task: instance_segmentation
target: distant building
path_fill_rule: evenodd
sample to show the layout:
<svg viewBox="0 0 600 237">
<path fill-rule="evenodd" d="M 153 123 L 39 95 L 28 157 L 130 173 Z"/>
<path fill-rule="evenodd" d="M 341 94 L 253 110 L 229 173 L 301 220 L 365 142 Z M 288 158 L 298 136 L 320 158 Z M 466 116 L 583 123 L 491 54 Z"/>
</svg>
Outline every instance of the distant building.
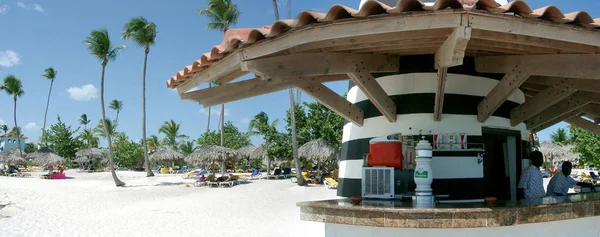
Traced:
<svg viewBox="0 0 600 237">
<path fill-rule="evenodd" d="M 18 147 L 17 139 L 16 134 L 11 133 L 7 133 L 7 134 L 0 135 L 0 150 L 17 149 Z M 25 147 L 25 140 L 29 138 L 21 133 L 19 141 L 21 144 L 21 150 L 24 151 Z"/>
</svg>

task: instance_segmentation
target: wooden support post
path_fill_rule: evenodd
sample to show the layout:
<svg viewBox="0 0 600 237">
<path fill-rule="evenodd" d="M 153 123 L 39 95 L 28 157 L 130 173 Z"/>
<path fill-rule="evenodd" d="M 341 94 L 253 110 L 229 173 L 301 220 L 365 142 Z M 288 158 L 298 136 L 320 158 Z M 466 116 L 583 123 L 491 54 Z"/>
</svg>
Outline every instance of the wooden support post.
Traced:
<svg viewBox="0 0 600 237">
<path fill-rule="evenodd" d="M 396 122 L 396 106 L 394 102 L 387 94 L 381 86 L 371 74 L 370 72 L 366 71 L 361 65 L 357 65 L 356 72 L 347 74 L 350 78 L 361 90 L 377 108 L 386 118 L 390 122 Z"/>
<path fill-rule="evenodd" d="M 483 123 L 511 96 L 516 89 L 520 87 L 523 82 L 529 77 L 529 74 L 524 73 L 517 71 L 514 73 L 507 73 L 498 83 L 480 103 L 478 106 L 478 121 Z"/>
<path fill-rule="evenodd" d="M 327 87 L 320 83 L 305 83 L 301 82 L 296 84 L 297 87 L 305 93 L 311 96 L 317 101 L 338 114 L 347 120 L 359 126 L 363 126 L 364 117 L 363 110 L 359 108 L 355 105 L 351 103 Z"/>
<path fill-rule="evenodd" d="M 442 68 L 438 68 L 437 77 L 437 88 L 435 97 L 434 114 L 434 121 L 441 121 L 441 117 L 443 109 L 444 98 L 445 92 L 445 88 L 447 73 L 447 69 L 448 68 L 444 67 Z"/>
<path fill-rule="evenodd" d="M 545 128 L 538 128 L 541 126 L 550 124 L 550 126 L 563 120 L 570 117 L 576 116 L 586 111 L 591 111 L 597 108 L 589 104 L 593 101 L 600 101 L 600 94 L 579 91 L 543 111 L 530 119 L 526 120 L 525 123 L 528 129 L 539 131 Z"/>
<path fill-rule="evenodd" d="M 526 120 L 531 118 L 536 115 L 553 105 L 576 92 L 576 91 L 569 82 L 568 79 L 564 78 L 556 83 L 552 86 L 544 90 L 531 99 L 513 109 L 510 114 L 511 118 L 511 125 L 515 126 L 521 123 Z"/>
<path fill-rule="evenodd" d="M 471 28 L 467 26 L 458 26 L 453 32 L 445 41 L 438 50 L 435 55 L 435 68 L 439 69 L 440 68 L 456 66 L 463 64 L 463 60 L 467 46 L 471 36 Z"/>
<path fill-rule="evenodd" d="M 582 118 L 578 117 L 574 117 L 567 119 L 564 121 L 572 125 L 576 126 L 593 133 L 600 135 L 600 126 L 595 124 L 594 123 Z"/>
</svg>

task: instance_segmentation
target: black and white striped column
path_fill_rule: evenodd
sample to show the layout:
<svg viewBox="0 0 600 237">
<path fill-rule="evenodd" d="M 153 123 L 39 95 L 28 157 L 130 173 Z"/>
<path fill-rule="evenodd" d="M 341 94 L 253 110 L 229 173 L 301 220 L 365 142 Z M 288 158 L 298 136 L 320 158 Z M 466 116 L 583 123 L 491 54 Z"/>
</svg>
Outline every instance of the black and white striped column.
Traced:
<svg viewBox="0 0 600 237">
<path fill-rule="evenodd" d="M 363 158 L 369 151 L 369 142 L 372 138 L 400 133 L 404 135 L 417 134 L 421 129 L 423 134 L 464 133 L 473 138 L 482 137 L 482 127 L 507 129 L 520 131 L 522 139 L 527 139 L 529 133 L 523 123 L 513 128 L 510 124 L 510 110 L 524 102 L 524 95 L 519 89 L 484 123 L 478 123 L 477 118 L 477 107 L 479 103 L 497 84 L 499 80 L 476 75 L 449 73 L 447 77 L 442 121 L 433 121 L 433 115 L 435 94 L 437 87 L 437 74 L 433 72 L 420 73 L 416 72 L 405 72 L 401 74 L 384 76 L 377 79 L 381 86 L 394 101 L 397 107 L 397 123 L 390 123 L 355 85 L 349 89 L 347 100 L 364 110 L 364 125 L 360 127 L 352 123 L 346 123 L 343 128 L 342 149 L 339 178 L 338 196 L 348 197 L 361 195 L 361 182 Z M 412 71 L 420 71 L 418 67 Z"/>
</svg>

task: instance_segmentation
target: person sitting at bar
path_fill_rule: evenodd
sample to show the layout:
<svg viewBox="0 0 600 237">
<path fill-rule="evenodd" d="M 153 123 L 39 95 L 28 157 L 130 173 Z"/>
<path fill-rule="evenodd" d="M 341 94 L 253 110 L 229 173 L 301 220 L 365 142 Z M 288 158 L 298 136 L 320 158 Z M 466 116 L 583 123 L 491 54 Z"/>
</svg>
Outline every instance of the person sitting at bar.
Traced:
<svg viewBox="0 0 600 237">
<path fill-rule="evenodd" d="M 531 160 L 532 165 L 527 168 L 523 173 L 520 181 L 518 187 L 519 188 L 523 189 L 525 199 L 531 199 L 540 198 L 545 196 L 545 191 L 543 185 L 543 177 L 539 167 L 543 164 L 543 154 L 539 151 L 533 151 L 530 155 L 529 159 Z"/>
<path fill-rule="evenodd" d="M 562 163 L 562 168 L 561 172 L 557 173 L 550 181 L 547 188 L 547 196 L 566 196 L 568 192 L 569 188 L 573 188 L 577 183 L 574 179 L 570 177 L 572 166 L 571 162 L 566 161 Z"/>
</svg>

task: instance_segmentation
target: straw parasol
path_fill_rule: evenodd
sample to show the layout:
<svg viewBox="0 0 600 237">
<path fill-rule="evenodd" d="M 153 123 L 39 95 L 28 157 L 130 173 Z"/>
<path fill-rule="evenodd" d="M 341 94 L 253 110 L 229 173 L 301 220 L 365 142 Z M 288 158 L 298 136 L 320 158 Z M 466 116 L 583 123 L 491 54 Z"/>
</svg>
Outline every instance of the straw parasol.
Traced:
<svg viewBox="0 0 600 237">
<path fill-rule="evenodd" d="M 315 140 L 310 141 L 301 146 L 298 150 L 298 154 L 300 157 L 311 158 L 317 158 L 317 163 L 318 169 L 320 172 L 320 160 L 326 160 L 337 159 L 339 156 L 339 150 L 335 147 L 323 139 L 320 138 Z"/>
<path fill-rule="evenodd" d="M 159 162 L 172 162 L 172 166 L 174 166 L 174 162 L 177 161 L 181 160 L 184 158 L 183 154 L 172 149 L 168 147 L 164 148 L 163 148 L 156 152 L 150 155 L 149 159 L 150 161 Z"/>
<path fill-rule="evenodd" d="M 10 150 L 5 150 L 1 152 L 0 153 L 0 163 L 9 164 L 22 165 L 26 163 L 26 160 L 20 156 L 17 149 L 8 149 Z"/>
<path fill-rule="evenodd" d="M 208 145 L 206 146 L 202 146 L 198 148 L 192 153 L 185 158 L 186 162 L 193 165 L 199 165 L 214 162 L 224 163 L 225 162 L 234 162 L 238 160 L 239 155 L 237 151 L 232 149 L 214 145 Z"/>
<path fill-rule="evenodd" d="M 253 153 L 257 148 L 252 145 L 250 145 L 241 148 L 237 150 L 238 154 L 241 158 L 245 158 L 247 159 L 251 158 L 251 157 Z"/>
<path fill-rule="evenodd" d="M 54 165 L 59 164 L 63 164 L 65 163 L 65 159 L 56 154 L 54 151 L 46 147 L 42 147 L 35 152 L 28 154 L 28 157 L 32 158 L 32 162 L 37 165 L 53 164 Z"/>
<path fill-rule="evenodd" d="M 82 149 L 76 152 L 76 156 L 78 159 L 79 161 L 79 158 L 84 157 L 88 159 L 84 161 L 90 161 L 88 160 L 96 159 L 100 160 L 104 158 L 105 157 L 105 153 L 100 149 L 96 148 L 84 148 L 86 149 Z"/>
<path fill-rule="evenodd" d="M 251 153 L 250 158 L 253 159 L 262 159 L 266 157 L 266 152 L 262 145 L 258 147 Z"/>
</svg>

